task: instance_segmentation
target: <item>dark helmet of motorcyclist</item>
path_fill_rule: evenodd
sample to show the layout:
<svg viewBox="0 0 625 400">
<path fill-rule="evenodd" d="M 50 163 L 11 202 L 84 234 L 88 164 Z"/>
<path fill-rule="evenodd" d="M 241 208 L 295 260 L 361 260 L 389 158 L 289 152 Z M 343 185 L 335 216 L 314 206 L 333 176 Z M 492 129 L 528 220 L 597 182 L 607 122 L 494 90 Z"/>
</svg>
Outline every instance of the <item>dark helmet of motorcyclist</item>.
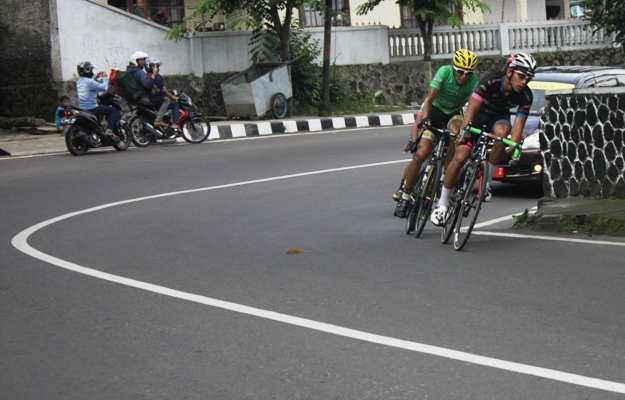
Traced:
<svg viewBox="0 0 625 400">
<path fill-rule="evenodd" d="M 77 65 L 77 72 L 79 76 L 84 77 L 92 78 L 94 74 L 93 72 L 96 67 L 97 69 L 97 66 L 91 62 L 89 61 L 83 61 Z"/>
<path fill-rule="evenodd" d="M 137 61 L 142 59 L 145 60 L 150 57 L 149 56 L 147 53 L 141 51 L 137 51 L 133 53 L 130 58 L 130 63 L 136 66 L 138 66 L 138 62 Z"/>
<path fill-rule="evenodd" d="M 152 72 L 152 68 L 155 66 L 160 69 L 162 62 L 155 58 L 147 58 L 145 68 L 147 72 Z"/>
</svg>

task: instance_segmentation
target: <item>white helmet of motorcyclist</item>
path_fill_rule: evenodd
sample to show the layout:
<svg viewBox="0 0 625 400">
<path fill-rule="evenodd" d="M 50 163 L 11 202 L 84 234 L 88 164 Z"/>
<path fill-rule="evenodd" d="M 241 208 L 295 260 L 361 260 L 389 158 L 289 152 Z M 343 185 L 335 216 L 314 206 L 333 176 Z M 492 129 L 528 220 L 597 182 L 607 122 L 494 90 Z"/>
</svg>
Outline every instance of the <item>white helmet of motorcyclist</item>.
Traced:
<svg viewBox="0 0 625 400">
<path fill-rule="evenodd" d="M 152 68 L 155 66 L 160 69 L 162 62 L 159 60 L 155 58 L 151 58 L 151 57 L 146 59 L 146 64 L 145 66 L 146 72 L 152 72 Z"/>
<path fill-rule="evenodd" d="M 137 51 L 131 55 L 130 59 L 130 63 L 134 65 L 138 66 L 138 65 L 137 61 L 141 59 L 146 59 L 150 56 L 146 53 L 141 51 Z"/>
</svg>

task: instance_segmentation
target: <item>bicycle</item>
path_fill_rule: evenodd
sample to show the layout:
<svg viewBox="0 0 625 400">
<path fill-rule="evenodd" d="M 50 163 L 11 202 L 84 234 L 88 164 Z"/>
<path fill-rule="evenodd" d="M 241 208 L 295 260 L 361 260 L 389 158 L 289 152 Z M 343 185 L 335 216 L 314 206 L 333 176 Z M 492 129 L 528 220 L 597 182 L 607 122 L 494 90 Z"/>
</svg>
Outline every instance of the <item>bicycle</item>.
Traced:
<svg viewBox="0 0 625 400">
<path fill-rule="evenodd" d="M 443 163 L 445 159 L 449 142 L 449 138 L 457 136 L 453 132 L 447 129 L 439 129 L 432 127 L 428 127 L 427 129 L 437 134 L 437 139 L 433 150 L 425 162 L 416 184 L 415 189 L 412 193 L 412 205 L 407 217 L 406 226 L 406 235 L 415 231 L 415 238 L 419 238 L 423 230 L 429 219 L 433 204 L 438 197 L 441 185 L 441 177 L 443 169 Z"/>
<path fill-rule="evenodd" d="M 454 233 L 454 249 L 460 251 L 467 242 L 477 219 L 485 194 L 489 171 L 488 156 L 494 143 L 498 141 L 514 148 L 514 157 L 518 159 L 521 145 L 506 138 L 501 138 L 475 127 L 468 127 L 463 134 L 462 138 L 468 132 L 479 135 L 478 140 L 474 144 L 468 161 L 462 168 L 455 186 L 450 197 L 450 201 L 441 237 L 442 243 L 446 244 Z"/>
</svg>

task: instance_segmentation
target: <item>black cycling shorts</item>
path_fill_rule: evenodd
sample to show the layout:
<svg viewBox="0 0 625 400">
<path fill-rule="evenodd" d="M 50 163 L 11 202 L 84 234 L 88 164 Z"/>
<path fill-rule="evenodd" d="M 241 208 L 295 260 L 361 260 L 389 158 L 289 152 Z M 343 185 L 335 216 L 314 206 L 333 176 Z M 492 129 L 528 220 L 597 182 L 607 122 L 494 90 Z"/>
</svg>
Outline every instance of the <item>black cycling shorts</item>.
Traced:
<svg viewBox="0 0 625 400">
<path fill-rule="evenodd" d="M 431 105 L 430 110 L 428 117 L 430 121 L 431 126 L 439 129 L 448 128 L 452 120 L 458 119 L 462 120 L 462 110 L 458 110 L 457 112 L 450 114 L 446 114 L 436 107 L 432 106 Z M 437 139 L 437 134 L 426 129 L 422 129 L 420 133 L 419 139 L 424 138 L 430 140 L 434 143 Z"/>
<path fill-rule="evenodd" d="M 511 125 L 510 118 L 510 113 L 505 114 L 489 115 L 482 113 L 478 112 L 472 122 L 472 126 L 483 130 L 486 132 L 492 133 L 495 124 L 501 122 L 505 122 Z M 465 139 L 470 148 L 472 144 L 476 138 L 476 135 L 471 133 L 467 133 Z"/>
</svg>

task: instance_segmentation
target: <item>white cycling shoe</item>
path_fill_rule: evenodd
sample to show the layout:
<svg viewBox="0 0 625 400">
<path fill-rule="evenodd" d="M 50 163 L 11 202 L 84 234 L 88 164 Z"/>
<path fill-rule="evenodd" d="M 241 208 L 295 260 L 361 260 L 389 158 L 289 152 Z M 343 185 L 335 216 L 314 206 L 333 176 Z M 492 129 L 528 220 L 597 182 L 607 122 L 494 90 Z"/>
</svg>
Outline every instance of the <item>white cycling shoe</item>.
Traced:
<svg viewBox="0 0 625 400">
<path fill-rule="evenodd" d="M 490 184 L 488 183 L 487 182 L 484 199 L 483 201 L 486 202 L 490 202 L 492 198 L 492 189 Z"/>
<path fill-rule="evenodd" d="M 446 216 L 448 208 L 444 206 L 437 205 L 433 211 L 431 215 L 430 220 L 435 226 L 442 226 L 445 224 L 446 220 Z"/>
</svg>

